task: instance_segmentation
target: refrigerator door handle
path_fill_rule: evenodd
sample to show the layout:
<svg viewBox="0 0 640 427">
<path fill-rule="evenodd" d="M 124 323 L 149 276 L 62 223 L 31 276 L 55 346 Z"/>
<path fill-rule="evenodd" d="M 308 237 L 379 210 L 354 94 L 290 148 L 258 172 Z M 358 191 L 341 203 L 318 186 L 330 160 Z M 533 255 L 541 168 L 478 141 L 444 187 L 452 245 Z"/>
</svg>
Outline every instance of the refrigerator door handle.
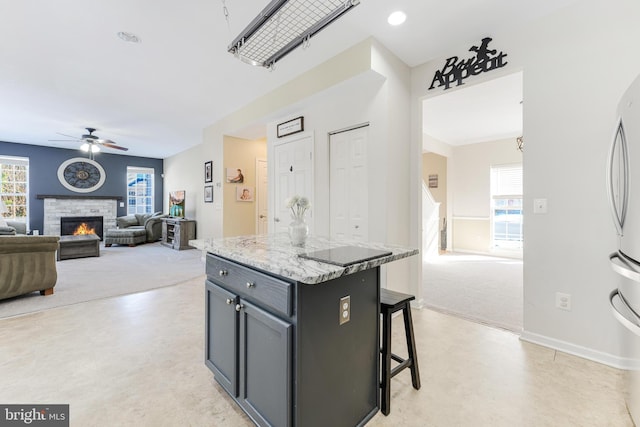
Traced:
<svg viewBox="0 0 640 427">
<path fill-rule="evenodd" d="M 633 281 L 640 283 L 640 272 L 637 271 L 630 266 L 627 261 L 622 258 L 618 252 L 610 254 L 609 258 L 610 260 L 612 269 L 617 273 Z"/>
<path fill-rule="evenodd" d="M 614 316 L 620 323 L 636 335 L 640 336 L 640 318 L 631 308 L 626 301 L 623 296 L 619 294 L 619 290 L 617 289 L 610 293 L 609 300 Z M 621 302 L 628 310 L 630 314 L 634 315 L 634 319 L 630 320 L 622 313 L 618 309 L 615 305 L 613 301 L 615 297 L 619 297 Z"/>
<path fill-rule="evenodd" d="M 628 156 L 628 149 L 626 140 L 626 136 L 622 119 L 620 117 L 613 139 L 610 150 L 607 174 L 607 190 L 610 201 L 610 207 L 618 235 L 622 236 L 627 209 L 628 201 L 628 183 L 629 179 Z M 621 170 L 614 168 L 618 153 L 621 161 Z M 619 181 L 619 194 L 616 194 L 616 190 L 613 185 L 615 180 Z M 620 198 L 619 203 L 616 197 Z M 618 174 L 614 176 L 616 170 Z"/>
</svg>

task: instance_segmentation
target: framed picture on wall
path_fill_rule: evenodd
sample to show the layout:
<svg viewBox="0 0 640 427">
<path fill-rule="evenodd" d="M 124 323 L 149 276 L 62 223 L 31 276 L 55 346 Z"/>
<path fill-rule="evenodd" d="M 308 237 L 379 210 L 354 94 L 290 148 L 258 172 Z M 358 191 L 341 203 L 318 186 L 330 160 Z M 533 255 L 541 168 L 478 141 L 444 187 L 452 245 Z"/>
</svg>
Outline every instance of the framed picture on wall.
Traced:
<svg viewBox="0 0 640 427">
<path fill-rule="evenodd" d="M 229 167 L 231 168 L 226 168 L 226 179 L 227 183 L 243 183 L 244 181 L 244 176 L 241 168 L 233 167 Z"/>
<path fill-rule="evenodd" d="M 250 187 L 238 186 L 236 188 L 236 200 L 242 202 L 252 202 L 254 198 L 254 193 L 253 188 Z"/>
<path fill-rule="evenodd" d="M 213 201 L 213 186 L 205 186 L 204 189 L 204 202 L 207 203 L 212 203 Z"/>
<path fill-rule="evenodd" d="M 212 161 L 207 161 L 209 162 L 205 162 L 204 166 L 204 170 L 205 182 L 206 183 L 212 182 Z"/>
</svg>

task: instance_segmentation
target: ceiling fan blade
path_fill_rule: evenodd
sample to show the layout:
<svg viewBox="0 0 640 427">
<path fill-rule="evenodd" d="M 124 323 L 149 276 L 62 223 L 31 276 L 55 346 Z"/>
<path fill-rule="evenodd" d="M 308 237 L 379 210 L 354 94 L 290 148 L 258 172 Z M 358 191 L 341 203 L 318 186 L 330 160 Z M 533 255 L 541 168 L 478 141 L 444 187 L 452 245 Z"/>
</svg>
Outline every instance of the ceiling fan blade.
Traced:
<svg viewBox="0 0 640 427">
<path fill-rule="evenodd" d="M 73 136 L 69 135 L 56 132 L 56 134 L 67 137 L 72 138 L 77 141 L 79 139 L 75 136 Z"/>
<path fill-rule="evenodd" d="M 100 144 L 110 148 L 116 149 L 124 151 L 128 151 L 128 148 L 120 146 L 117 145 L 110 142 L 101 142 Z"/>
</svg>

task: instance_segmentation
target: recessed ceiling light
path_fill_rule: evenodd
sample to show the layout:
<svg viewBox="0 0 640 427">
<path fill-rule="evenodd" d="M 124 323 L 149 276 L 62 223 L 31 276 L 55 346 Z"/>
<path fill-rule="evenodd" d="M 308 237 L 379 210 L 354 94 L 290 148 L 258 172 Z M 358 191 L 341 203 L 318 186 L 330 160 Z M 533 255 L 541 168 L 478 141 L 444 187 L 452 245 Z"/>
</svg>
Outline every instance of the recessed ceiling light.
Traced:
<svg viewBox="0 0 640 427">
<path fill-rule="evenodd" d="M 401 24 L 405 22 L 407 16 L 404 12 L 400 11 L 396 11 L 392 13 L 391 13 L 388 18 L 388 23 L 393 26 L 396 26 Z"/>
<path fill-rule="evenodd" d="M 125 32 L 122 31 L 117 33 L 118 37 L 126 42 L 137 43 L 141 43 L 141 39 L 133 33 Z"/>
</svg>

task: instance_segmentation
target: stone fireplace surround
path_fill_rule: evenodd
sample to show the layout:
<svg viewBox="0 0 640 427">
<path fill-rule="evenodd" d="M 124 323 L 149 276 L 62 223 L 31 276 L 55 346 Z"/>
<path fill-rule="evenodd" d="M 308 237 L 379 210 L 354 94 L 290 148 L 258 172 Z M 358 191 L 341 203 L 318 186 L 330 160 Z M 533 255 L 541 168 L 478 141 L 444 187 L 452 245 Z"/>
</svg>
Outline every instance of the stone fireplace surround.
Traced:
<svg viewBox="0 0 640 427">
<path fill-rule="evenodd" d="M 37 195 L 37 199 L 44 199 L 44 214 L 43 235 L 61 235 L 60 222 L 60 218 L 64 216 L 103 216 L 103 230 L 116 229 L 117 203 L 123 199 L 119 196 L 102 196 L 72 195 Z"/>
</svg>

